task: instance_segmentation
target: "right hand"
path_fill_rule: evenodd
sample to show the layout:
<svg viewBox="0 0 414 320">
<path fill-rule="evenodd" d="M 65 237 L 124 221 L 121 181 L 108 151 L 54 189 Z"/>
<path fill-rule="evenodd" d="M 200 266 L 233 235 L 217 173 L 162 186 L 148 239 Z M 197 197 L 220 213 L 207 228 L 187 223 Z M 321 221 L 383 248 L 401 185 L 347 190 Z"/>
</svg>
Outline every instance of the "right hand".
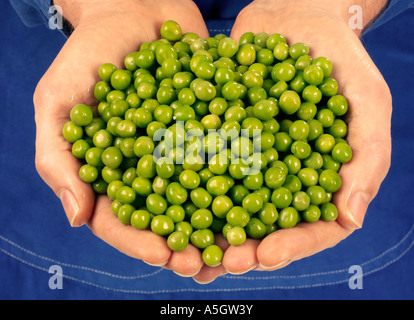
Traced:
<svg viewBox="0 0 414 320">
<path fill-rule="evenodd" d="M 39 82 L 34 95 L 35 118 L 37 130 L 36 143 L 36 167 L 39 174 L 61 200 L 71 226 L 79 226 L 87 224 L 94 234 L 123 253 L 152 265 L 163 266 L 185 276 L 191 276 L 197 273 L 203 264 L 199 250 L 192 246 L 179 253 L 172 253 L 168 247 L 165 239 L 148 231 L 140 231 L 119 223 L 111 211 L 111 200 L 106 196 L 95 196 L 91 186 L 81 181 L 78 174 L 81 163 L 71 155 L 71 146 L 62 136 L 62 126 L 68 121 L 71 108 L 80 103 L 97 106 L 93 93 L 94 86 L 99 80 L 97 71 L 101 64 L 111 62 L 121 69 L 126 55 L 139 49 L 141 43 L 158 39 L 160 28 L 163 22 L 170 19 L 178 22 L 185 32 L 194 32 L 203 37 L 208 37 L 208 32 L 199 10 L 191 0 L 161 0 L 145 1 L 141 0 L 61 1 L 56 0 L 54 4 L 62 6 L 64 16 L 74 25 L 75 29 L 49 69 Z"/>
</svg>

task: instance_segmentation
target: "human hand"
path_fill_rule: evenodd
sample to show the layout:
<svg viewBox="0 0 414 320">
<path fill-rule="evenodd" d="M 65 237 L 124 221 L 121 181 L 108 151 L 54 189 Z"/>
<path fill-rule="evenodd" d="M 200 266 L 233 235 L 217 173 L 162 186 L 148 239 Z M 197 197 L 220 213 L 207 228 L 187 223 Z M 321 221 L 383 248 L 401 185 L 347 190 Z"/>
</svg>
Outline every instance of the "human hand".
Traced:
<svg viewBox="0 0 414 320">
<path fill-rule="evenodd" d="M 172 253 L 165 240 L 149 231 L 141 231 L 122 225 L 111 212 L 111 202 L 107 196 L 95 196 L 91 186 L 81 181 L 79 177 L 80 162 L 71 155 L 71 145 L 62 137 L 62 127 L 69 118 L 70 109 L 78 103 L 96 106 L 97 102 L 94 98 L 94 86 L 99 80 L 97 71 L 100 65 L 110 62 L 123 69 L 124 56 L 137 50 L 142 42 L 158 40 L 160 27 L 164 21 L 172 19 L 178 22 L 185 32 L 195 32 L 204 37 L 209 36 L 206 27 L 198 8 L 192 1 L 186 0 L 173 1 L 165 0 L 144 1 L 140 0 L 60 1 L 56 0 L 55 4 L 63 7 L 63 15 L 73 24 L 75 29 L 49 69 L 39 83 L 34 94 L 35 118 L 37 128 L 36 145 L 36 167 L 40 175 L 61 200 L 70 224 L 75 227 L 87 224 L 95 235 L 124 253 L 153 265 L 161 265 L 183 275 L 193 275 L 202 267 L 201 255 L 197 249 L 191 246 L 185 251 L 178 253 Z"/>
<path fill-rule="evenodd" d="M 336 222 L 301 223 L 294 228 L 276 231 L 261 241 L 248 239 L 242 246 L 229 246 L 225 252 L 222 264 L 219 268 L 204 267 L 194 278 L 197 282 L 206 283 L 227 272 L 239 275 L 250 270 L 274 270 L 282 268 L 294 261 L 307 257 L 334 246 L 346 238 L 356 229 L 361 228 L 369 204 L 376 195 L 390 167 L 391 143 L 390 128 L 391 124 L 392 100 L 387 84 L 364 48 L 358 36 L 361 30 L 352 31 L 348 25 L 350 1 L 265 0 L 256 0 L 248 6 L 239 14 L 230 36 L 237 40 L 246 32 L 261 33 L 280 33 L 286 37 L 290 45 L 299 42 L 305 42 L 310 48 L 312 57 L 325 56 L 333 62 L 333 77 L 338 81 L 340 93 L 346 97 L 349 103 L 347 140 L 353 151 L 353 160 L 341 167 L 342 188 L 335 194 L 334 202 L 338 208 L 339 216 Z M 374 6 L 384 5 L 386 1 L 379 1 L 364 8 L 364 19 L 367 23 L 382 9 Z"/>
</svg>

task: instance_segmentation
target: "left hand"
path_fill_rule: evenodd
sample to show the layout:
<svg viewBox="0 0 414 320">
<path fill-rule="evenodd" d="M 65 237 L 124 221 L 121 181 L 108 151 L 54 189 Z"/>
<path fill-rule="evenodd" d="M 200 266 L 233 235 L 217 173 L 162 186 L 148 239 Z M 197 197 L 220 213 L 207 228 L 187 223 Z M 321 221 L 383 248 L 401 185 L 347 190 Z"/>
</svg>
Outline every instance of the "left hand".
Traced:
<svg viewBox="0 0 414 320">
<path fill-rule="evenodd" d="M 390 167 L 391 143 L 390 129 L 391 125 L 392 101 L 389 89 L 382 76 L 364 48 L 357 34 L 349 28 L 348 21 L 340 15 L 336 2 L 322 0 L 316 1 L 293 0 L 289 1 L 277 0 L 256 0 L 244 9 L 238 16 L 231 34 L 237 41 L 244 32 L 252 32 L 256 34 L 260 32 L 279 33 L 285 36 L 290 45 L 299 42 L 305 42 L 310 48 L 312 58 L 323 56 L 331 60 L 334 67 L 332 76 L 338 81 L 340 91 L 348 100 L 349 104 L 347 141 L 353 150 L 353 159 L 348 163 L 343 165 L 339 173 L 342 179 L 342 188 L 335 194 L 334 201 L 340 214 L 336 222 L 299 223 L 295 228 L 279 230 L 271 234 L 261 241 L 247 240 L 243 245 L 227 247 L 222 264 L 219 268 L 204 267 L 194 278 L 197 282 L 204 283 L 210 282 L 224 273 L 240 274 L 253 270 L 261 270 L 270 271 L 282 268 L 297 260 L 310 256 L 334 246 L 349 236 L 355 230 L 361 228 L 368 205 L 376 195 Z"/>
</svg>

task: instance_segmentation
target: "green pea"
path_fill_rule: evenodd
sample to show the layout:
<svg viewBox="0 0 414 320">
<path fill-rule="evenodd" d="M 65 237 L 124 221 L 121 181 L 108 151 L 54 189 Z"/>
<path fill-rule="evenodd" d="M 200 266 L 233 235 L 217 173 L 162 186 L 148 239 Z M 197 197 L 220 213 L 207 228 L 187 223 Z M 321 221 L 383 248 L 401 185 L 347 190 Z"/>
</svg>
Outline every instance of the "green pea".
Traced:
<svg viewBox="0 0 414 320">
<path fill-rule="evenodd" d="M 211 245 L 209 246 L 203 250 L 202 257 L 204 263 L 208 266 L 212 267 L 216 267 L 221 264 L 223 257 L 224 254 L 221 248 L 216 245 Z"/>
<path fill-rule="evenodd" d="M 167 236 L 174 232 L 174 224 L 173 220 L 169 217 L 164 215 L 157 215 L 152 219 L 150 227 L 151 227 L 152 232 L 153 232 L 158 235 L 163 236 Z"/>
</svg>

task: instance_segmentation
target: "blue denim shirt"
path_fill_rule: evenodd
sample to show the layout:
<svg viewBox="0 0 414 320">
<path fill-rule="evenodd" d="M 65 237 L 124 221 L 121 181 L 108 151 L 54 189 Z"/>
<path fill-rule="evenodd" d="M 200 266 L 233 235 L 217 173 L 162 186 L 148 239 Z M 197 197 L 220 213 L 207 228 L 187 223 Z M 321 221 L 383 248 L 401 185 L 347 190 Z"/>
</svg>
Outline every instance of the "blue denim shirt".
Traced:
<svg viewBox="0 0 414 320">
<path fill-rule="evenodd" d="M 200 9 L 209 26 L 208 20 L 226 22 L 227 28 L 214 30 L 214 27 L 209 29 L 211 34 L 216 33 L 213 31 L 228 31 L 232 23 L 235 19 L 240 10 L 251 2 L 251 0 L 228 0 L 224 1 L 220 0 L 195 0 Z M 9 0 L 15 9 L 25 25 L 31 27 L 43 24 L 48 25 L 49 20 L 56 12 L 54 11 L 50 12 L 50 8 L 53 4 L 53 0 Z M 390 0 L 386 9 L 366 31 L 372 30 L 385 23 L 405 10 L 411 7 L 414 7 L 414 0 Z M 217 22 L 212 24 L 217 26 Z"/>
</svg>

